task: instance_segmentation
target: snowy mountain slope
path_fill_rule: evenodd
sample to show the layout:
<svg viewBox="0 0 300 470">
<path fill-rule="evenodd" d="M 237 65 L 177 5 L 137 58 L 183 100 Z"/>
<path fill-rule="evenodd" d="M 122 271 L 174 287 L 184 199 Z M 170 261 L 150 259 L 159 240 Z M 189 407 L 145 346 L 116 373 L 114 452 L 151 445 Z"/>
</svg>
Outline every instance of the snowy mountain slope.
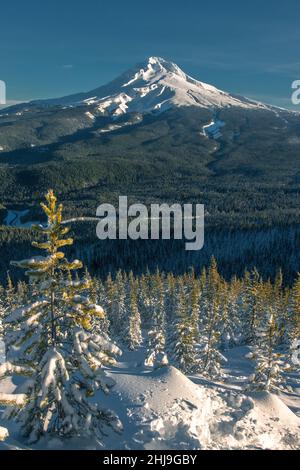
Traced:
<svg viewBox="0 0 300 470">
<path fill-rule="evenodd" d="M 193 106 L 204 108 L 212 108 L 237 107 L 247 109 L 269 109 L 273 107 L 222 91 L 213 86 L 194 79 L 183 72 L 175 63 L 167 61 L 159 57 L 150 57 L 144 62 L 137 65 L 106 85 L 85 93 L 81 93 L 56 99 L 34 101 L 26 105 L 27 108 L 33 105 L 38 106 L 80 106 L 85 105 L 92 106 L 100 114 L 119 116 L 131 112 L 145 113 L 154 112 L 160 112 L 174 107 Z M 89 114 L 92 120 L 93 114 Z"/>
<path fill-rule="evenodd" d="M 152 370 L 143 366 L 144 348 L 134 352 L 125 351 L 119 363 L 108 372 L 116 384 L 108 395 L 98 392 L 94 400 L 114 410 L 122 421 L 124 429 L 121 434 L 113 433 L 105 437 L 102 444 L 94 440 L 81 438 L 64 441 L 54 438 L 43 440 L 32 448 L 63 449 L 146 449 L 150 450 L 173 449 L 298 449 L 300 444 L 300 419 L 290 408 L 299 412 L 299 397 L 291 394 L 276 396 L 267 392 L 256 392 L 247 397 L 242 390 L 246 377 L 252 369 L 252 363 L 245 356 L 249 349 L 245 347 L 239 347 L 228 350 L 225 381 L 217 383 L 196 375 L 189 378 L 173 367 L 166 366 L 160 369 Z M 17 427 L 0 418 L 0 426 L 8 428 L 10 436 L 0 444 L 0 449 L 26 448 L 26 443 L 18 441 Z M 5 393 L 22 392 L 22 385 L 8 378 L 0 383 L 0 391 Z"/>
</svg>

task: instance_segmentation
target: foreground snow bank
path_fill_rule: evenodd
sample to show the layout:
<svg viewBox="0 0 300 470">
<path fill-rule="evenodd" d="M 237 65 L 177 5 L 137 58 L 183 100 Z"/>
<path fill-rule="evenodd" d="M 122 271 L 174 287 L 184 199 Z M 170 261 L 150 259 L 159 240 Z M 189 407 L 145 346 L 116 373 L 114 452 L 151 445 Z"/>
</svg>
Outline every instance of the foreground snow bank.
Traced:
<svg viewBox="0 0 300 470">
<path fill-rule="evenodd" d="M 257 435 L 256 445 L 260 448 L 269 449 L 299 449 L 300 441 L 300 418 L 292 412 L 279 396 L 266 392 L 257 392 L 251 396 L 254 402 L 254 407 L 249 416 L 247 421 L 256 424 L 255 430 Z"/>
<path fill-rule="evenodd" d="M 221 386 L 208 381 L 196 384 L 175 368 L 166 366 L 151 372 L 121 369 L 112 374 L 116 383 L 114 390 L 123 406 L 123 410 L 119 409 L 119 415 L 124 425 L 126 436 L 122 436 L 123 442 L 117 442 L 121 448 L 136 449 L 284 449 L 293 449 L 300 445 L 300 419 L 284 403 L 278 396 L 265 392 L 246 395 L 239 389 Z M 110 446 L 111 442 L 104 445 Z"/>
<path fill-rule="evenodd" d="M 300 400 L 297 393 L 277 396 L 266 392 L 257 392 L 247 396 L 242 392 L 245 378 L 251 370 L 249 360 L 245 358 L 245 348 L 236 348 L 227 355 L 229 360 L 226 364 L 227 377 L 225 382 L 214 382 L 197 375 L 191 380 L 174 367 L 166 366 L 156 370 L 143 367 L 143 351 L 126 352 L 116 366 L 107 371 L 116 383 L 108 395 L 98 392 L 93 399 L 102 406 L 114 410 L 123 423 L 124 431 L 120 434 L 112 432 L 103 438 L 102 442 L 88 438 L 80 437 L 74 439 L 60 440 L 54 437 L 42 440 L 33 449 L 134 449 L 151 449 L 155 450 L 166 449 L 186 450 L 203 449 L 298 449 L 300 445 L 300 419 L 293 411 L 300 410 Z M 0 424 L 8 429 L 10 435 L 5 442 L 0 442 L 0 449 L 26 448 L 26 442 L 19 442 L 18 430 L 12 423 L 2 420 L 0 415 Z M 8 394 L 13 393 L 22 393 L 22 384 L 16 385 L 14 378 L 7 378 L 0 382 L 0 392 Z"/>
<path fill-rule="evenodd" d="M 178 370 L 170 365 L 154 371 L 142 374 L 134 373 L 127 374 L 114 372 L 113 376 L 116 383 L 114 390 L 126 407 L 121 418 L 127 433 L 130 428 L 130 439 L 123 443 L 125 448 L 166 449 L 200 449 L 206 447 L 211 440 L 209 425 L 212 414 L 212 409 L 216 406 L 217 402 L 212 403 L 210 391 L 196 385 Z"/>
</svg>

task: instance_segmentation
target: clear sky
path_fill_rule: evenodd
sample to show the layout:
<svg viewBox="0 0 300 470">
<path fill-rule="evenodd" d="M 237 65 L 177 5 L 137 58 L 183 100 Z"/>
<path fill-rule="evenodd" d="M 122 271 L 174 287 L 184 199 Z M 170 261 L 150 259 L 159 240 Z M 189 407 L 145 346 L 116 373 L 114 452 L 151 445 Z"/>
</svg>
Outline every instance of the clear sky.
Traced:
<svg viewBox="0 0 300 470">
<path fill-rule="evenodd" d="M 5 80 L 7 85 L 7 97 L 9 101 L 54 97 L 91 89 L 107 82 L 150 55 L 162 56 L 175 62 L 186 72 L 199 80 L 211 83 L 224 90 L 241 94 L 284 107 L 292 107 L 290 99 L 292 81 L 300 78 L 300 0 L 255 0 L 249 1 L 237 0 L 110 0 L 3 0 L 0 5 L 0 79 Z"/>
</svg>

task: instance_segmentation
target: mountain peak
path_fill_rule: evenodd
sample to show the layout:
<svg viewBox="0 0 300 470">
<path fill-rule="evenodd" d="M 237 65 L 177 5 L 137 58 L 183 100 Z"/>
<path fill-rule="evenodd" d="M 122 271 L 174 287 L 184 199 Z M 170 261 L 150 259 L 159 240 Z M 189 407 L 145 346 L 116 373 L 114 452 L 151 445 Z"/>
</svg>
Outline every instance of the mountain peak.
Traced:
<svg viewBox="0 0 300 470">
<path fill-rule="evenodd" d="M 171 108 L 186 107 L 200 107 L 214 110 L 222 108 L 235 107 L 254 109 L 265 109 L 269 106 L 245 98 L 236 96 L 218 89 L 214 86 L 197 80 L 189 76 L 175 63 L 158 56 L 151 56 L 127 71 L 109 83 L 86 93 L 81 93 L 56 99 L 32 102 L 33 105 L 46 106 L 56 105 L 65 106 L 95 106 L 94 113 L 98 114 L 116 116 L 132 112 L 137 112 L 143 114 L 155 112 L 159 113 Z"/>
<path fill-rule="evenodd" d="M 177 64 L 171 61 L 168 61 L 161 57 L 155 56 L 151 56 L 143 63 L 147 64 L 147 68 L 150 68 L 163 71 L 164 70 L 168 72 L 175 73 L 182 75 L 181 74 L 185 75 L 183 71 L 179 68 Z"/>
<path fill-rule="evenodd" d="M 131 85 L 135 82 L 141 81 L 148 82 L 161 79 L 167 75 L 176 75 L 183 79 L 187 78 L 186 74 L 174 63 L 157 56 L 151 56 L 141 63 L 137 64 L 134 68 L 127 71 L 126 75 L 130 77 L 127 83 L 123 84 L 123 86 Z"/>
</svg>

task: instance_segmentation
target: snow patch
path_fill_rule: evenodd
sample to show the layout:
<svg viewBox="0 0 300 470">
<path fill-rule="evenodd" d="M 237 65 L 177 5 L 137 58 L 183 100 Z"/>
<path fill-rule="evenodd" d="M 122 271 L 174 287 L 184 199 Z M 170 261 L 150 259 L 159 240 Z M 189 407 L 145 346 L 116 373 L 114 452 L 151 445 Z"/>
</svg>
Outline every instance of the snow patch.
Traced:
<svg viewBox="0 0 300 470">
<path fill-rule="evenodd" d="M 89 112 L 85 112 L 85 115 L 89 118 L 94 121 L 96 118 L 92 113 L 88 111 Z"/>
<path fill-rule="evenodd" d="M 222 137 L 221 128 L 223 128 L 225 126 L 225 122 L 220 120 L 215 120 L 217 121 L 212 120 L 210 123 L 202 127 L 203 133 L 206 136 L 212 138 L 216 140 Z"/>
</svg>

